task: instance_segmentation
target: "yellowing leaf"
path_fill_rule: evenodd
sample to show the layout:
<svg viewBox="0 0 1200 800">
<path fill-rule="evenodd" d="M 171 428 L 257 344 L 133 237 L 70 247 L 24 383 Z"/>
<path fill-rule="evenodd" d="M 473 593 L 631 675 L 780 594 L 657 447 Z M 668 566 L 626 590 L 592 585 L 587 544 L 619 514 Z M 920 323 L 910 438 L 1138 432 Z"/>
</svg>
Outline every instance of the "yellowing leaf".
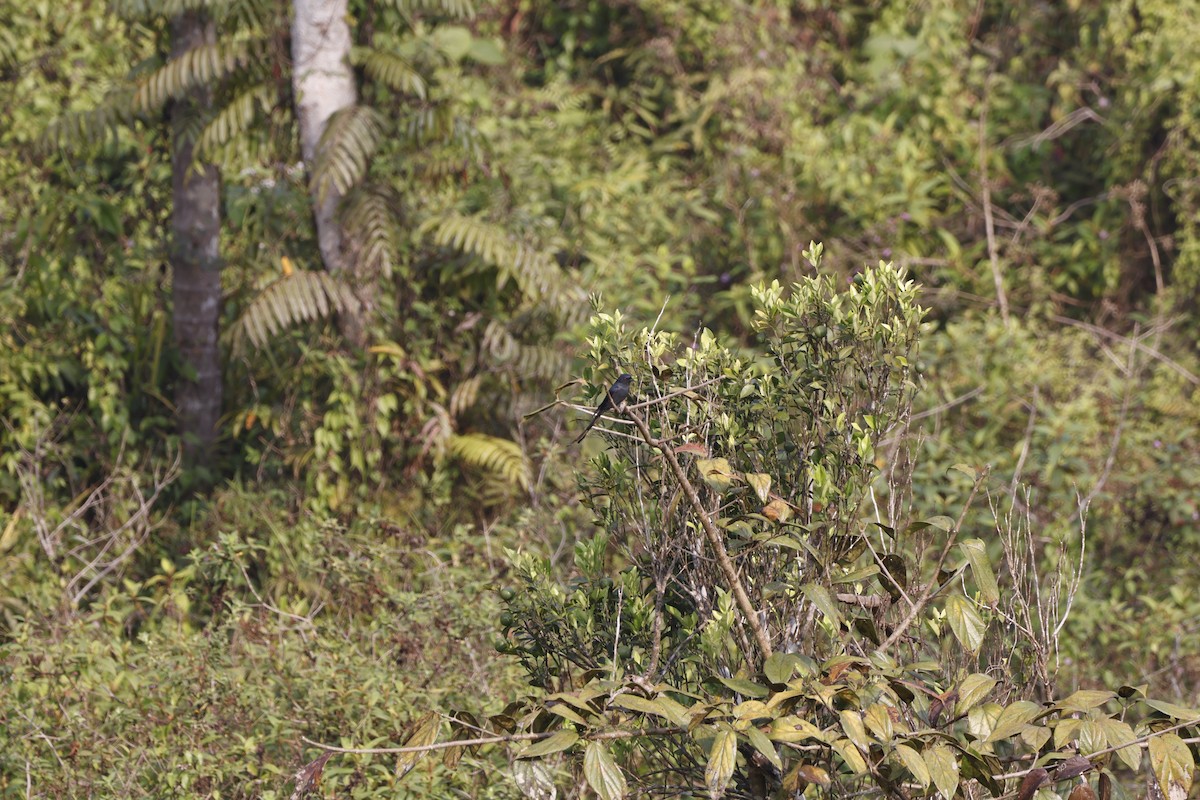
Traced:
<svg viewBox="0 0 1200 800">
<path fill-rule="evenodd" d="M 732 483 L 734 473 L 727 459 L 723 458 L 698 459 L 694 462 L 701 478 L 709 487 L 721 495 L 729 488 Z"/>
<path fill-rule="evenodd" d="M 952 752 L 949 748 L 941 744 L 936 744 L 926 748 L 922 755 L 934 783 L 943 797 L 947 800 L 952 800 L 958 788 L 959 765 Z"/>
<path fill-rule="evenodd" d="M 858 712 L 848 709 L 840 712 L 841 727 L 851 741 L 862 751 L 867 751 L 870 745 L 863 719 Z"/>
<path fill-rule="evenodd" d="M 764 504 L 768 502 L 772 481 L 770 475 L 762 473 L 746 473 L 745 477 L 747 481 L 755 491 L 760 501 Z"/>
<path fill-rule="evenodd" d="M 924 788 L 928 787 L 931 781 L 931 776 L 925 761 L 917 751 L 906 745 L 896 745 L 895 754 L 917 782 Z"/>
<path fill-rule="evenodd" d="M 792 514 L 792 509 L 784 500 L 776 498 L 763 507 L 762 511 L 763 515 L 774 522 L 783 523 L 788 521 Z"/>
<path fill-rule="evenodd" d="M 1150 761 L 1164 798 L 1168 800 L 1186 800 L 1193 782 L 1195 764 L 1190 751 L 1180 737 L 1172 733 L 1167 733 L 1150 739 L 1149 744 Z"/>
<path fill-rule="evenodd" d="M 440 715 L 435 712 L 429 712 L 421 717 L 414 723 L 413 732 L 405 742 L 404 747 L 421 747 L 433 744 L 437 740 L 441 722 Z M 426 755 L 427 752 L 418 752 L 400 753 L 397 759 L 396 772 L 397 777 L 402 777 L 415 766 L 417 762 Z"/>
<path fill-rule="evenodd" d="M 736 764 L 736 749 L 737 735 L 731 730 L 721 730 L 714 739 L 710 751 L 705 773 L 705 779 L 711 800 L 719 800 L 723 796 Z"/>
<path fill-rule="evenodd" d="M 1018 701 L 1005 708 L 1001 713 L 991 733 L 987 738 L 986 742 L 992 742 L 1007 738 L 1021 731 L 1024 726 L 1041 714 L 1042 706 L 1029 701 Z"/>
<path fill-rule="evenodd" d="M 980 673 L 974 673 L 963 679 L 958 691 L 958 699 L 955 709 L 956 716 L 966 713 L 988 695 L 997 682 L 993 677 Z"/>
<path fill-rule="evenodd" d="M 280 258 L 282 273 L 286 276 L 292 275 L 294 271 L 294 264 L 288 256 L 285 255 Z"/>
<path fill-rule="evenodd" d="M 1085 712 L 1103 705 L 1117 696 L 1112 691 L 1087 690 L 1078 690 L 1068 697 L 1056 703 L 1056 707 L 1064 711 Z"/>
</svg>

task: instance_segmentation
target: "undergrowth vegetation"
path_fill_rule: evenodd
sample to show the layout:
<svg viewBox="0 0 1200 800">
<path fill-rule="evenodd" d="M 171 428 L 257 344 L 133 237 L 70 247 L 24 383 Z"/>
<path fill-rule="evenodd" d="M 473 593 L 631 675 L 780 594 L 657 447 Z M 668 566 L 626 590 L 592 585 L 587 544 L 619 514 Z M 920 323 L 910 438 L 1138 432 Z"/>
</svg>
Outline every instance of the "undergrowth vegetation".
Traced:
<svg viewBox="0 0 1200 800">
<path fill-rule="evenodd" d="M 0 797 L 286 797 L 319 784 L 327 796 L 543 797 L 634 792 L 755 797 L 796 794 L 974 797 L 1015 787 L 992 777 L 1039 765 L 1049 780 L 1076 749 L 1105 771 L 1111 792 L 1137 794 L 1134 732 L 1174 800 L 1196 754 L 1187 730 L 1163 734 L 1200 704 L 1200 351 L 1197 166 L 1200 14 L 1173 0 L 1091 3 L 826 2 L 349 0 L 357 103 L 334 119 L 311 175 L 301 162 L 289 46 L 293 5 L 265 0 L 66 2 L 0 7 L 0 438 Z M 219 348 L 224 389 L 210 458 L 190 459 L 178 391 L 197 376 L 174 340 L 171 114 L 197 90 L 212 101 L 189 125 L 197 162 L 220 172 Z M 323 271 L 312 198 L 336 190 L 351 271 Z M 510 739 L 503 748 L 336 755 L 298 776 L 328 746 L 382 749 L 448 737 Z M 572 447 L 584 414 L 622 371 L 636 374 L 631 405 Z M 172 22 L 203 5 L 214 43 L 173 56 Z"/>
</svg>

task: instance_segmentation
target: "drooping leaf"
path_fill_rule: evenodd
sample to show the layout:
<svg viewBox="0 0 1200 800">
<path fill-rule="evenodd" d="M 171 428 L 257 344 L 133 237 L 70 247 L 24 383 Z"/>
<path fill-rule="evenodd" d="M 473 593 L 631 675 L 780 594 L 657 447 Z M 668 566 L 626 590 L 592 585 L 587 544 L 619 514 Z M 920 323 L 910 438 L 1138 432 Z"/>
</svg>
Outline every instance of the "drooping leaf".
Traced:
<svg viewBox="0 0 1200 800">
<path fill-rule="evenodd" d="M 520 759 L 513 761 L 511 766 L 514 782 L 527 800 L 556 800 L 557 792 L 550 770 L 544 762 L 536 760 L 525 760 Z"/>
<path fill-rule="evenodd" d="M 737 749 L 737 736 L 734 731 L 726 729 L 718 732 L 712 743 L 705 772 L 705 781 L 711 800 L 719 800 L 724 794 L 736 765 Z"/>
<path fill-rule="evenodd" d="M 987 554 L 986 544 L 979 538 L 965 540 L 959 543 L 959 547 L 970 563 L 973 575 L 980 594 L 980 598 L 985 605 L 992 606 L 999 602 L 1000 597 L 998 583 Z"/>
<path fill-rule="evenodd" d="M 926 763 L 919 753 L 914 749 L 906 745 L 897 745 L 894 752 L 904 766 L 912 775 L 915 780 L 924 788 L 928 787 L 931 781 L 931 776 Z"/>
<path fill-rule="evenodd" d="M 591 741 L 586 747 L 584 757 L 584 777 L 589 785 L 601 800 L 623 800 L 627 787 L 624 776 L 603 743 L 598 741 Z"/>
<path fill-rule="evenodd" d="M 1185 800 L 1188 796 L 1193 782 L 1195 766 L 1191 751 L 1179 736 L 1173 733 L 1167 733 L 1150 738 L 1149 745 L 1150 763 L 1165 800 Z"/>
<path fill-rule="evenodd" d="M 441 716 L 435 712 L 428 712 L 416 721 L 412 727 L 413 732 L 404 743 L 404 747 L 422 747 L 432 744 L 437 741 L 441 723 Z M 426 755 L 427 751 L 399 753 L 396 765 L 396 777 L 403 777 Z"/>
<path fill-rule="evenodd" d="M 939 743 L 926 748 L 921 755 L 927 767 L 933 782 L 945 800 L 952 800 L 958 788 L 959 765 L 952 751 L 946 746 Z"/>
<path fill-rule="evenodd" d="M 538 758 L 569 749 L 579 740 L 579 735 L 575 731 L 564 729 L 545 739 L 536 742 L 517 755 L 519 759 Z"/>
<path fill-rule="evenodd" d="M 949 596 L 946 600 L 946 615 L 951 628 L 958 640 L 969 653 L 976 653 L 983 642 L 986 626 L 973 603 L 961 595 L 956 594 Z"/>
</svg>

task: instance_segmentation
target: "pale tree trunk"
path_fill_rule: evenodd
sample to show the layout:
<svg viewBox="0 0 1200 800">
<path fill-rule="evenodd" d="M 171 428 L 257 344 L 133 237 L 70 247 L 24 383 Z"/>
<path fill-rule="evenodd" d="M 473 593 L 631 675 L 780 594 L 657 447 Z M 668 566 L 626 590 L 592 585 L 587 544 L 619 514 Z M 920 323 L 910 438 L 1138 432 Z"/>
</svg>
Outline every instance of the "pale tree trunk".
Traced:
<svg viewBox="0 0 1200 800">
<path fill-rule="evenodd" d="M 175 398 L 186 463 L 192 466 L 209 466 L 222 404 L 222 380 L 218 333 L 221 294 L 219 247 L 220 222 L 219 199 L 219 177 L 215 167 L 193 168 L 193 123 L 198 112 L 211 106 L 211 90 L 200 86 L 173 103 L 170 112 L 172 135 L 172 180 L 171 249 L 174 340 L 186 369 L 193 374 L 178 380 Z M 188 12 L 171 19 L 172 58 L 198 45 L 215 42 L 215 27 L 202 13 Z"/>
<path fill-rule="evenodd" d="M 299 125 L 302 156 L 311 177 L 313 173 L 319 144 L 332 115 L 355 104 L 357 100 L 355 79 L 349 63 L 351 36 L 347 21 L 347 0 L 295 0 L 292 27 L 293 88 Z M 319 247 L 326 270 L 350 279 L 350 263 L 343 245 L 343 232 L 336 215 L 342 195 L 331 185 L 321 197 L 313 187 L 313 205 Z M 343 333 L 358 344 L 362 341 L 361 320 L 347 312 L 340 320 Z"/>
</svg>

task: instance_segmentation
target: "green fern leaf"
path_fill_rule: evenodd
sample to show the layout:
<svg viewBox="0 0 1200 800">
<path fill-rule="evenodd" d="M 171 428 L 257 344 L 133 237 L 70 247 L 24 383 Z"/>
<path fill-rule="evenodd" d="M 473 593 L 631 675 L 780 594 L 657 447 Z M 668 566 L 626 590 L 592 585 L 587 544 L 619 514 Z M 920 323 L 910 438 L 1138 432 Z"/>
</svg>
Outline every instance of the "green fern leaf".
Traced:
<svg viewBox="0 0 1200 800">
<path fill-rule="evenodd" d="M 141 80 L 133 101 L 134 109 L 140 112 L 149 112 L 160 108 L 170 99 L 180 97 L 194 87 L 206 84 L 211 85 L 263 59 L 264 43 L 261 39 L 226 39 L 215 43 L 199 45 L 175 57 Z"/>
<path fill-rule="evenodd" d="M 449 450 L 453 456 L 463 463 L 504 479 L 513 485 L 527 491 L 530 485 L 530 470 L 526 459 L 519 445 L 514 441 L 477 433 L 451 435 L 448 442 Z"/>
<path fill-rule="evenodd" d="M 323 197 L 332 189 L 344 195 L 359 181 L 366 172 L 371 158 L 384 132 L 385 121 L 381 114 L 370 106 L 356 105 L 336 113 L 330 120 L 320 142 L 312 179 L 318 197 Z"/>
<path fill-rule="evenodd" d="M 352 313 L 358 310 L 359 303 L 347 285 L 326 272 L 300 270 L 288 275 L 283 275 L 264 288 L 248 306 L 231 328 L 234 352 L 242 352 L 247 338 L 255 348 L 263 348 L 274 335 L 303 322 L 329 318 L 333 312 Z"/>
<path fill-rule="evenodd" d="M 390 277 L 400 260 L 400 236 L 398 224 L 398 210 L 400 201 L 395 192 L 386 187 L 373 185 L 358 187 L 343 204 L 341 214 L 351 247 L 355 249 L 355 263 L 367 274 L 380 274 Z"/>
<path fill-rule="evenodd" d="M 357 47 L 352 50 L 352 60 L 355 65 L 361 66 L 369 77 L 399 92 L 413 95 L 425 101 L 427 95 L 427 83 L 425 79 L 409 61 L 396 54 L 371 48 Z"/>
</svg>

